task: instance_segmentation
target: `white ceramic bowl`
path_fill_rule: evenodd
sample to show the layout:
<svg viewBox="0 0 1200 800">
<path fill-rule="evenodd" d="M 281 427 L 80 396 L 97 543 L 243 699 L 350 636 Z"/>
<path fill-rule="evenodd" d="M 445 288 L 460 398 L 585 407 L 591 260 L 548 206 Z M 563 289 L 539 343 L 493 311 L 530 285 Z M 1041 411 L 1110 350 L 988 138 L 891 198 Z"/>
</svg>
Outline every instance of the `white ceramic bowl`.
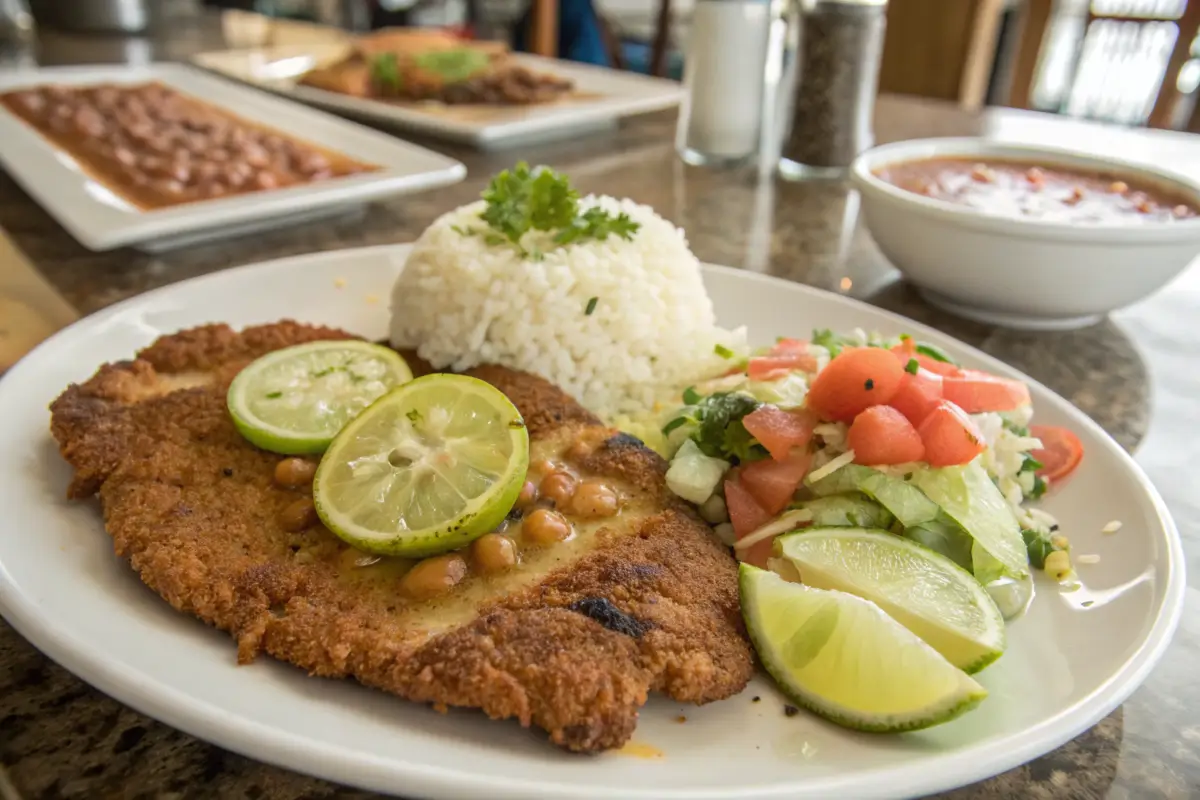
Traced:
<svg viewBox="0 0 1200 800">
<path fill-rule="evenodd" d="M 1091 226 L 996 215 L 919 195 L 885 182 L 873 173 L 887 164 L 937 157 L 997 158 L 1117 174 L 1188 196 L 1200 206 L 1200 185 L 1184 177 L 1118 160 L 1051 148 L 1031 147 L 964 138 L 915 140 L 879 146 L 860 155 L 852 167 L 852 179 L 861 192 L 865 223 L 882 251 L 930 302 L 972 319 L 1025 329 L 1068 329 L 1092 323 L 1102 315 L 1143 298 L 1166 285 L 1200 253 L 1200 217 L 1161 223 Z"/>
</svg>

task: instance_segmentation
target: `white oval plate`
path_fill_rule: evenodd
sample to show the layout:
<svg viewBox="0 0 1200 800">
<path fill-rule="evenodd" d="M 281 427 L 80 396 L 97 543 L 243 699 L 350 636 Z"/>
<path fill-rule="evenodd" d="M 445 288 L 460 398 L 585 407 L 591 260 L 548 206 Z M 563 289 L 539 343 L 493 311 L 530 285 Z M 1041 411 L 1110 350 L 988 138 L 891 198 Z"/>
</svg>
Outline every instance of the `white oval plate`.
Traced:
<svg viewBox="0 0 1200 800">
<path fill-rule="evenodd" d="M 1029 379 L 1039 421 L 1074 428 L 1088 449 L 1083 466 L 1045 505 L 1060 518 L 1078 553 L 1099 553 L 1100 564 L 1080 567 L 1087 589 L 1065 594 L 1044 580 L 1029 614 L 1011 624 L 1009 652 L 979 677 L 991 694 L 979 709 L 954 722 L 928 731 L 896 736 L 856 735 L 804 714 L 786 718 L 782 698 L 761 675 L 739 696 L 698 709 L 655 698 L 643 712 L 634 740 L 662 751 L 662 758 L 648 759 L 617 753 L 582 758 L 557 750 L 540 734 L 464 711 L 444 715 L 352 684 L 318 679 L 269 658 L 238 668 L 231 638 L 172 610 L 115 557 L 95 504 L 64 501 L 69 472 L 48 432 L 47 405 L 72 381 L 87 379 L 102 362 L 127 358 L 160 334 L 216 320 L 239 326 L 288 318 L 343 327 L 372 339 L 386 336 L 388 295 L 404 248 L 373 248 L 300 257 L 215 274 L 145 294 L 86 318 L 43 343 L 0 382 L 0 507 L 4 509 L 0 547 L 0 611 L 35 646 L 94 686 L 155 718 L 247 756 L 361 787 L 416 797 L 669 799 L 752 798 L 904 797 L 948 789 L 999 773 L 1051 750 L 1090 726 L 1128 697 L 1160 657 L 1178 621 L 1185 586 L 1180 538 L 1158 494 L 1137 465 L 1090 420 L 1064 400 Z M 706 268 L 705 277 L 724 326 L 747 325 L 759 344 L 820 327 L 914 332 L 971 365 L 1018 378 L 1020 373 L 942 334 L 858 302 L 799 285 L 725 268 Z M 1100 528 L 1116 517 L 1125 523 L 1119 534 L 1103 535 Z"/>
</svg>

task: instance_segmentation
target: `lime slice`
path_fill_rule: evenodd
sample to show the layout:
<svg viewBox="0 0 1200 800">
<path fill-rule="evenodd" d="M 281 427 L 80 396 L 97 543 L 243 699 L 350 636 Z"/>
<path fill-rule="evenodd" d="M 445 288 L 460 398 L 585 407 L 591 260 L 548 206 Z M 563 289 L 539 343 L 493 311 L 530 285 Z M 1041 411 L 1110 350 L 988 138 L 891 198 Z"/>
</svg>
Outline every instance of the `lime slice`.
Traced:
<svg viewBox="0 0 1200 800">
<path fill-rule="evenodd" d="M 342 539 L 363 551 L 385 555 L 422 557 L 457 548 L 496 528 L 510 511 L 522 487 L 528 466 L 528 436 L 523 419 L 508 398 L 493 386 L 468 376 L 436 374 L 413 380 L 382 397 L 344 428 L 326 451 L 314 479 L 314 502 L 322 523 Z"/>
<path fill-rule="evenodd" d="M 985 588 L 972 575 L 947 558 L 912 541 L 884 531 L 854 528 L 822 528 L 785 536 L 779 540 L 780 552 L 799 572 L 801 581 L 809 586 L 846 592 L 872 601 L 940 653 L 955 666 L 969 673 L 977 672 L 1001 656 L 1005 647 L 1005 626 L 1001 612 Z"/>
<path fill-rule="evenodd" d="M 401 356 L 389 348 L 358 340 L 314 342 L 277 350 L 252 362 L 234 378 L 227 395 L 227 404 L 236 428 L 251 443 L 265 450 L 285 454 L 313 454 L 323 452 L 344 425 L 393 387 L 413 379 L 411 371 Z"/>
<path fill-rule="evenodd" d="M 951 720 L 978 704 L 987 694 L 985 689 L 873 603 L 853 595 L 786 582 L 774 573 L 742 564 L 740 568 L 741 605 L 749 633 L 764 666 L 791 700 L 842 726 L 873 732 L 898 732 L 920 729 Z"/>
</svg>

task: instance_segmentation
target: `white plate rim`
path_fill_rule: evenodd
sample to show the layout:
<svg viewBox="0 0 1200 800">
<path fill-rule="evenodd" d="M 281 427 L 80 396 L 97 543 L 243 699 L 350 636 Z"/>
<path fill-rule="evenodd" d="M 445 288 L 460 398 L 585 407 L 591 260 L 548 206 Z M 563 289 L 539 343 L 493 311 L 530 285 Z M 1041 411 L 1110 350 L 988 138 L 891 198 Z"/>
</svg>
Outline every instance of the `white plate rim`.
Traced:
<svg viewBox="0 0 1200 800">
<path fill-rule="evenodd" d="M 344 748 L 320 746 L 278 728 L 229 716 L 216 705 L 197 701 L 172 686 L 140 682 L 135 675 L 120 675 L 107 664 L 103 653 L 53 628 L 53 621 L 40 616 L 35 605 L 14 590 L 12 577 L 0 562 L 0 614 L 38 649 L 96 688 L 143 713 L 197 737 L 256 759 L 301 772 L 386 793 L 396 792 L 396 778 L 404 778 L 403 791 L 411 797 L 473 793 L 499 798 L 583 800 L 600 796 L 576 784 L 488 778 L 433 764 L 397 763 Z M 1163 526 L 1167 580 L 1161 606 L 1142 644 L 1113 675 L 1053 719 L 1045 720 L 1025 731 L 960 752 L 921 758 L 918 771 L 907 766 L 878 771 L 868 783 L 846 773 L 818 779 L 824 792 L 852 791 L 859 798 L 890 798 L 922 795 L 979 781 L 1018 766 L 1056 748 L 1091 727 L 1127 699 L 1162 657 L 1179 623 L 1186 590 L 1185 561 L 1180 534 L 1164 501 L 1139 465 L 1098 424 L 1047 387 L 992 356 L 924 324 L 846 296 L 741 269 L 705 264 L 704 270 L 778 287 L 781 283 L 824 301 L 866 310 L 915 333 L 951 343 L 996 373 L 1020 378 L 1046 392 L 1050 401 L 1070 411 L 1080 425 L 1086 426 L 1134 478 Z M 0 379 L 0 393 L 35 365 L 39 356 L 81 324 L 98 325 L 147 301 L 205 282 L 237 282 L 250 272 L 298 268 L 328 260 L 402 254 L 411 245 L 383 245 L 286 257 L 225 270 L 163 286 L 103 309 L 48 338 Z M 618 796 L 634 800 L 729 800 L 729 792 L 720 789 L 679 792 L 625 791 Z M 807 780 L 741 789 L 737 797 L 779 800 L 791 797 Z"/>
<path fill-rule="evenodd" d="M 139 66 L 102 65 L 41 67 L 15 70 L 0 76 L 0 90 L 65 80 L 71 83 L 156 80 L 256 122 L 285 131 L 294 122 L 301 138 L 383 168 L 378 171 L 299 186 L 227 197 L 160 209 L 138 210 L 96 198 L 88 189 L 98 183 L 68 163 L 70 159 L 14 115 L 0 108 L 0 166 L 80 243 L 96 252 L 158 239 L 324 208 L 362 204 L 385 197 L 443 187 L 466 178 L 466 168 L 459 161 L 308 105 L 184 64 L 157 62 Z M 336 136 L 341 144 L 320 141 Z"/>
<path fill-rule="evenodd" d="M 229 65 L 227 61 L 277 49 L 302 54 L 306 45 L 290 45 L 277 48 L 244 48 L 209 51 L 193 55 L 190 62 L 229 79 L 295 100 L 364 119 L 400 125 L 416 131 L 478 146 L 509 144 L 563 127 L 572 130 L 591 124 L 668 109 L 681 103 L 684 93 L 681 85 L 671 80 L 592 65 L 542 57 L 524 53 L 513 53 L 514 59 L 535 69 L 557 72 L 587 84 L 602 81 L 628 88 L 629 94 L 610 93 L 594 99 L 561 106 L 548 105 L 534 110 L 540 112 L 523 119 L 488 122 L 474 122 L 444 118 L 420 110 L 353 97 L 314 87 L 298 85 L 287 81 L 271 81 L 244 74 Z"/>
</svg>

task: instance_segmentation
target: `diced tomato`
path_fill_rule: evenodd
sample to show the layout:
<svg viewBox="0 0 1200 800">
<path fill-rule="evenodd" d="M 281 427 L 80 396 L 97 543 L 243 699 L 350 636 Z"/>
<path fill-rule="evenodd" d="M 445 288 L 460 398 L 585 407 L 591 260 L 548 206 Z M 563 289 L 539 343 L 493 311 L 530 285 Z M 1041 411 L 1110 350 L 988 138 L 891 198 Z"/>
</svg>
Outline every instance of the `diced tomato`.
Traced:
<svg viewBox="0 0 1200 800">
<path fill-rule="evenodd" d="M 916 359 L 920 367 L 933 373 L 944 376 L 958 374 L 960 370 L 954 365 L 917 352 L 915 340 L 907 339 L 892 348 L 891 352 L 897 356 L 904 367 L 911 359 Z"/>
<path fill-rule="evenodd" d="M 888 405 L 900 412 L 914 425 L 919 425 L 943 398 L 943 377 L 920 367 L 916 374 L 906 374 L 901 386 L 889 401 Z"/>
<path fill-rule="evenodd" d="M 900 464 L 924 459 L 925 447 L 915 427 L 901 412 L 890 406 L 879 405 L 869 408 L 858 415 L 850 427 L 847 436 L 848 446 L 854 451 L 856 463 L 872 466 Z"/>
<path fill-rule="evenodd" d="M 968 463 L 986 448 L 982 435 L 974 423 L 960 407 L 943 399 L 917 428 L 925 448 L 925 459 L 933 467 L 955 466 Z"/>
<path fill-rule="evenodd" d="M 968 413 L 975 413 L 1009 411 L 1030 403 L 1030 395 L 1027 387 L 1023 382 L 999 377 L 981 371 L 962 369 L 959 375 L 945 377 L 943 388 L 944 399 L 951 401 Z"/>
<path fill-rule="evenodd" d="M 772 517 L 737 480 L 726 480 L 724 485 L 726 503 L 737 539 L 741 539 L 770 522 Z M 739 559 L 761 568 L 766 568 L 766 562 L 771 553 L 772 541 L 768 539 L 755 545 L 744 551 L 737 551 Z"/>
<path fill-rule="evenodd" d="M 770 515 L 776 515 L 788 505 L 810 466 L 811 456 L 804 448 L 792 448 L 785 460 L 765 459 L 744 464 L 739 482 L 754 498 L 761 507 Z"/>
<path fill-rule="evenodd" d="M 812 382 L 806 404 L 823 419 L 851 422 L 860 412 L 874 405 L 886 404 L 899 388 L 906 374 L 900 361 L 886 350 L 868 347 L 844 350 L 821 371 Z"/>
<path fill-rule="evenodd" d="M 1083 444 L 1074 433 L 1068 429 L 1056 426 L 1035 425 L 1030 427 L 1030 434 L 1042 440 L 1043 448 L 1031 452 L 1031 456 L 1042 463 L 1043 467 L 1037 471 L 1037 474 L 1051 481 L 1056 481 L 1065 478 L 1077 468 L 1081 462 L 1084 452 Z"/>
<path fill-rule="evenodd" d="M 766 404 L 745 416 L 742 421 L 748 432 L 764 446 L 774 459 L 782 461 L 787 458 L 792 448 L 796 447 L 805 448 L 811 439 L 816 421 L 812 413 L 806 410 L 785 411 L 773 405 Z"/>
<path fill-rule="evenodd" d="M 784 377 L 793 370 L 800 370 L 811 373 L 816 371 L 818 365 L 815 357 L 807 353 L 808 352 L 773 355 L 750 358 L 748 368 L 748 375 L 753 380 L 773 380 Z"/>
</svg>

